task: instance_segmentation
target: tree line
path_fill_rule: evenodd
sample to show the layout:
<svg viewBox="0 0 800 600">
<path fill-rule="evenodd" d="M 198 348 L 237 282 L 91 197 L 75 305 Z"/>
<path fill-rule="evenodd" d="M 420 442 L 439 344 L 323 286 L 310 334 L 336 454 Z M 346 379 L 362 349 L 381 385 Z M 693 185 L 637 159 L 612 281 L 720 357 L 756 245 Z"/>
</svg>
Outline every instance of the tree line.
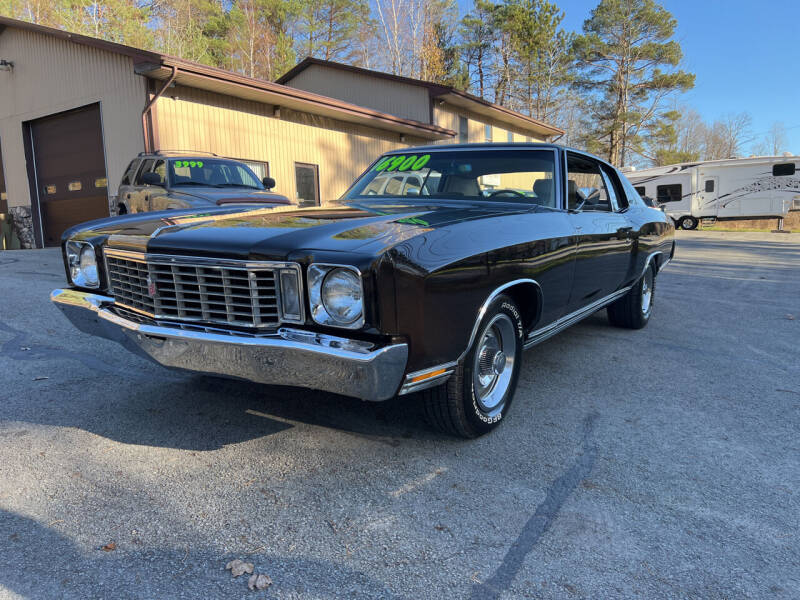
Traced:
<svg viewBox="0 0 800 600">
<path fill-rule="evenodd" d="M 595 152 L 615 164 L 658 164 L 727 157 L 745 152 L 748 146 L 762 154 L 785 151 L 786 135 L 779 123 L 755 146 L 750 117 L 745 112 L 706 124 L 697 112 L 678 103 L 677 98 L 695 85 L 695 76 L 681 68 L 683 54 L 674 38 L 676 19 L 655 0 L 601 0 L 585 19 L 580 34 L 563 29 L 564 11 L 548 0 L 474 0 L 470 11 L 461 17 L 455 0 L 0 0 L 0 14 L 180 57 L 268 80 L 274 80 L 307 55 L 453 86 L 566 130 L 563 142 Z"/>
</svg>

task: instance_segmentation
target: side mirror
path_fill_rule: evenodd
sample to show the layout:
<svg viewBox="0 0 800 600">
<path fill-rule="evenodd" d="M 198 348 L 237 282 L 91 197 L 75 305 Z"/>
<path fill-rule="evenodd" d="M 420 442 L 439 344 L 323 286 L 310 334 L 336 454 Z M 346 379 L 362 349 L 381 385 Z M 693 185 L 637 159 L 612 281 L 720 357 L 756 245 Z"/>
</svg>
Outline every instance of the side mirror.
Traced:
<svg viewBox="0 0 800 600">
<path fill-rule="evenodd" d="M 262 180 L 263 184 L 267 190 L 270 190 L 276 186 L 276 182 L 274 178 L 270 177 L 264 177 Z"/>
<path fill-rule="evenodd" d="M 164 184 L 161 177 L 158 173 L 154 172 L 148 172 L 141 175 L 141 179 L 143 183 L 148 185 L 163 186 Z"/>
</svg>

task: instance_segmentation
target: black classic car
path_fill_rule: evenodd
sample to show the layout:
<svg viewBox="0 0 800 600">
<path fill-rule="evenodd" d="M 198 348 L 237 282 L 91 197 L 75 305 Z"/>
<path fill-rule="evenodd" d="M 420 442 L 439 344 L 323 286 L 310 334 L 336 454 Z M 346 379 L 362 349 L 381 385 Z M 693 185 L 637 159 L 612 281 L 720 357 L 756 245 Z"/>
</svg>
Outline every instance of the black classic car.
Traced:
<svg viewBox="0 0 800 600">
<path fill-rule="evenodd" d="M 128 166 L 119 185 L 116 208 L 118 215 L 155 211 L 181 209 L 205 209 L 225 205 L 289 205 L 290 201 L 286 196 L 270 191 L 276 184 L 274 179 L 266 176 L 259 178 L 250 167 L 264 169 L 263 163 L 250 163 L 216 156 L 191 153 L 158 151 L 150 154 L 141 152 Z"/>
<path fill-rule="evenodd" d="M 98 221 L 73 228 L 64 235 L 63 251 L 70 288 L 53 291 L 52 300 L 81 330 L 115 340 L 165 366 L 261 382 L 313 388 L 375 401 L 420 391 L 430 422 L 447 432 L 470 438 L 490 431 L 509 413 L 525 349 L 605 307 L 612 325 L 641 329 L 651 317 L 656 277 L 674 254 L 673 226 L 662 212 L 647 207 L 625 177 L 604 161 L 578 151 L 545 144 L 424 146 L 383 155 L 354 183 L 337 204 L 322 208 L 258 210 L 220 208 L 200 214 L 190 211 L 143 215 Z"/>
</svg>

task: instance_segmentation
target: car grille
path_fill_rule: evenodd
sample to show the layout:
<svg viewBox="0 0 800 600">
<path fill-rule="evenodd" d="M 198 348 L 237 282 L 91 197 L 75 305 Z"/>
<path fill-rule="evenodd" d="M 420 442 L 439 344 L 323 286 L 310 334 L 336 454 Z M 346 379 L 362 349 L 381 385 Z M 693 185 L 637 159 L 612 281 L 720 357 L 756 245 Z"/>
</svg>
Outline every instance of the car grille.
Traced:
<svg viewBox="0 0 800 600">
<path fill-rule="evenodd" d="M 280 268 L 296 269 L 296 266 L 279 263 L 255 263 L 244 261 L 219 260 L 144 254 L 124 251 L 106 250 L 105 257 L 110 287 L 116 304 L 158 319 L 214 323 L 253 328 L 274 328 L 280 323 L 278 281 Z"/>
</svg>

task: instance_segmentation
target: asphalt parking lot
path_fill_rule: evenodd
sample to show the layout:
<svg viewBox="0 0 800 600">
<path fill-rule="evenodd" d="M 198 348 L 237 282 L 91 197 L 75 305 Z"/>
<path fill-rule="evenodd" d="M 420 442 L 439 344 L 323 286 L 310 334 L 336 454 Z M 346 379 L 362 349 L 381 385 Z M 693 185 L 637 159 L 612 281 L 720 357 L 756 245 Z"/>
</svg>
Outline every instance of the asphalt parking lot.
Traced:
<svg viewBox="0 0 800 600">
<path fill-rule="evenodd" d="M 0 252 L 0 598 L 753 598 L 800 597 L 800 235 L 680 232 L 676 258 L 659 276 L 654 316 L 646 329 L 635 332 L 610 328 L 603 311 L 527 353 L 513 412 L 501 429 L 477 441 L 444 438 L 425 427 L 419 407 L 408 397 L 378 405 L 288 388 L 268 388 L 171 372 L 73 329 L 48 300 L 50 290 L 65 283 L 58 250 Z M 274 582 L 266 591 L 248 591 L 247 574 L 234 580 L 224 566 L 238 557 Z"/>
</svg>

